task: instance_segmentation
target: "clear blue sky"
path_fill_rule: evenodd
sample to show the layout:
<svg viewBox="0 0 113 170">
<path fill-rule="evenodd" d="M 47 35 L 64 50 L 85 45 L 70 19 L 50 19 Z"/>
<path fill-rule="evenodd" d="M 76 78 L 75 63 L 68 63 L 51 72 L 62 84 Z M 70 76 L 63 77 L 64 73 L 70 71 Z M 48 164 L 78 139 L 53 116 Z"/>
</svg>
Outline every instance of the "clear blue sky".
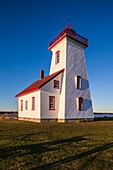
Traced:
<svg viewBox="0 0 113 170">
<path fill-rule="evenodd" d="M 75 29 L 77 33 L 89 39 L 89 47 L 85 51 L 86 60 L 89 80 L 91 93 L 92 98 L 93 102 L 94 111 L 104 111 L 113 112 L 113 0 L 97 0 L 93 1 L 85 0 L 19 0 L 0 0 L 0 110 L 17 110 L 17 100 L 15 97 L 16 94 L 28 86 L 35 81 L 39 79 L 39 69 L 45 69 L 45 75 L 48 75 L 51 58 L 51 53 L 48 49 L 48 44 L 61 30 L 65 28 L 67 24 L 73 23 L 74 25 L 73 29 Z"/>
</svg>

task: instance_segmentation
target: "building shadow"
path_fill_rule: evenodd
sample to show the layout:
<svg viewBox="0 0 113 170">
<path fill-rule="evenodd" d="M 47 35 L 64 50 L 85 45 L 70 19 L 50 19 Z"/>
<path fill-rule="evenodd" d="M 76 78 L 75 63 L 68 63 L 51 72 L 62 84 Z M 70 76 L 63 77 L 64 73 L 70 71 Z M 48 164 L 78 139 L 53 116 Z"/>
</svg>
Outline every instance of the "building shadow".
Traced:
<svg viewBox="0 0 113 170">
<path fill-rule="evenodd" d="M 75 142 L 84 141 L 82 140 L 87 140 L 89 139 L 85 137 L 88 135 L 83 135 L 85 136 L 72 137 L 72 138 L 57 140 L 48 142 L 44 142 L 35 144 L 31 144 L 18 146 L 13 146 L 15 147 L 12 146 L 4 148 L 1 148 L 0 151 L 0 159 L 7 159 L 7 158 L 9 159 L 15 157 L 13 158 L 18 157 L 19 157 L 23 156 L 27 154 L 36 154 L 40 155 L 39 154 L 51 151 L 58 150 L 59 148 L 57 147 L 60 145 L 67 145 L 67 146 L 72 143 Z M 24 135 L 26 136 L 21 138 L 26 140 L 29 135 L 29 133 L 28 136 Z M 29 141 L 29 137 L 28 139 Z M 56 146 L 57 144 L 58 146 Z"/>
<path fill-rule="evenodd" d="M 82 78 L 82 90 L 87 90 L 85 89 L 89 88 L 89 84 L 88 80 Z"/>
<path fill-rule="evenodd" d="M 88 99 L 84 99 L 84 111 L 87 111 L 91 106 L 92 108 L 92 101 Z"/>
<path fill-rule="evenodd" d="M 97 153 L 101 151 L 103 151 L 112 147 L 113 147 L 113 142 L 109 143 L 106 144 L 91 150 L 84 152 L 81 153 L 67 158 L 54 162 L 43 166 L 37 167 L 38 170 L 45 169 L 51 169 L 55 167 L 60 166 L 62 164 L 77 160 L 78 159 L 80 159 L 86 157 L 95 153 Z"/>
</svg>

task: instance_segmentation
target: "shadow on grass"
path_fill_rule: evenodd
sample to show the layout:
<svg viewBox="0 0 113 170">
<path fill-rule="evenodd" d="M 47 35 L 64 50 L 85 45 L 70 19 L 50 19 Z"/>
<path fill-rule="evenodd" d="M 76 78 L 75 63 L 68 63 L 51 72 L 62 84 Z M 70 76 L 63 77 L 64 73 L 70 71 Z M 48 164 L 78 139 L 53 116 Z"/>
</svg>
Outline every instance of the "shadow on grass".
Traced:
<svg viewBox="0 0 113 170">
<path fill-rule="evenodd" d="M 32 144 L 17 146 L 14 147 L 12 146 L 0 149 L 0 158 L 3 159 L 11 158 L 21 156 L 28 154 L 36 154 L 40 155 L 39 154 L 51 151 L 57 150 L 60 149 L 55 146 L 58 145 L 69 145 L 70 143 L 77 142 L 85 140 L 86 140 L 88 139 L 84 136 L 77 136 L 79 137 L 75 137 L 67 139 L 58 140 L 47 142 L 45 142 L 37 144 Z"/>
<path fill-rule="evenodd" d="M 8 129 L 8 131 L 15 130 L 13 128 L 9 129 L 9 128 L 1 130 L 0 129 L 0 133 L 3 132 L 7 132 Z M 1 133 L 0 135 L 1 137 Z"/>
<path fill-rule="evenodd" d="M 42 166 L 36 168 L 39 169 L 50 169 L 61 165 L 62 164 L 70 162 L 78 159 L 83 158 L 87 156 L 91 155 L 95 153 L 97 153 L 101 151 L 103 151 L 112 147 L 113 147 L 113 142 L 109 143 L 108 143 L 99 147 L 96 148 L 85 152 L 79 153 L 81 154 L 74 155 L 74 156 L 63 159 L 49 164 Z M 33 168 L 31 169 L 33 170 Z"/>
<path fill-rule="evenodd" d="M 13 141 L 15 140 L 19 140 L 23 141 L 21 140 L 28 141 L 35 141 L 37 140 L 33 140 L 29 139 L 32 138 L 32 137 L 37 135 L 38 136 L 41 134 L 47 133 L 45 132 L 39 132 L 37 133 L 28 133 L 30 134 L 26 133 L 28 134 L 15 135 L 11 135 L 10 133 L 6 135 L 2 135 L 4 134 L 0 135 L 1 138 L 2 136 L 2 139 L 6 139 L 7 140 L 12 139 Z M 13 128 L 13 130 L 14 130 L 14 129 Z"/>
</svg>

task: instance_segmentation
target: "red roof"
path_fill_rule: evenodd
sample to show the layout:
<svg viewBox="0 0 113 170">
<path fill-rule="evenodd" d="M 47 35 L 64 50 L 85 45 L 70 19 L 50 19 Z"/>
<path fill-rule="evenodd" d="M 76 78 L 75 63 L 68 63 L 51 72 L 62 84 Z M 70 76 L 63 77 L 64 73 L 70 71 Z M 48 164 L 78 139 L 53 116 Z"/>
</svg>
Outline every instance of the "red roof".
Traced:
<svg viewBox="0 0 113 170">
<path fill-rule="evenodd" d="M 18 97 L 19 97 L 26 94 L 33 92 L 38 90 L 47 83 L 55 77 L 64 71 L 64 69 L 61 70 L 56 72 L 50 75 L 49 75 L 42 79 L 35 82 L 26 88 L 22 91 L 15 96 Z"/>
</svg>

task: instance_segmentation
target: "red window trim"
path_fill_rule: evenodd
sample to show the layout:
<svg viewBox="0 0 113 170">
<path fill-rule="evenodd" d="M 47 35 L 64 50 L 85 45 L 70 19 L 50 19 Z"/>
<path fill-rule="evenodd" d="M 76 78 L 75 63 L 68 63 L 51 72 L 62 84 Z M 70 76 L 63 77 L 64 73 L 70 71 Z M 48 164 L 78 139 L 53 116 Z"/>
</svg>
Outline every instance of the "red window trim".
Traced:
<svg viewBox="0 0 113 170">
<path fill-rule="evenodd" d="M 49 96 L 49 110 L 55 110 L 55 96 Z M 54 104 L 53 102 L 53 108 L 50 108 L 50 98 L 54 98 L 53 99 Z"/>
<path fill-rule="evenodd" d="M 83 111 L 84 109 L 84 102 L 82 101 L 84 101 L 82 97 L 78 97 L 78 111 Z M 80 104 L 83 104 L 82 108 L 80 108 Z"/>
<path fill-rule="evenodd" d="M 58 80 L 54 80 L 54 87 L 55 89 L 59 89 L 59 82 Z M 55 87 L 55 82 L 57 82 L 58 83 L 58 87 Z"/>
<path fill-rule="evenodd" d="M 28 101 L 25 101 L 25 110 L 28 110 Z"/>
<path fill-rule="evenodd" d="M 35 110 L 35 97 L 32 97 L 32 110 Z M 33 104 L 33 102 L 34 102 L 34 103 Z"/>
<path fill-rule="evenodd" d="M 56 52 L 55 55 L 55 64 L 61 63 L 60 62 L 60 50 Z M 56 56 L 56 55 L 59 54 L 58 57 L 58 62 Z"/>
<path fill-rule="evenodd" d="M 20 112 L 21 111 L 23 111 L 23 100 L 21 100 Z"/>
</svg>

